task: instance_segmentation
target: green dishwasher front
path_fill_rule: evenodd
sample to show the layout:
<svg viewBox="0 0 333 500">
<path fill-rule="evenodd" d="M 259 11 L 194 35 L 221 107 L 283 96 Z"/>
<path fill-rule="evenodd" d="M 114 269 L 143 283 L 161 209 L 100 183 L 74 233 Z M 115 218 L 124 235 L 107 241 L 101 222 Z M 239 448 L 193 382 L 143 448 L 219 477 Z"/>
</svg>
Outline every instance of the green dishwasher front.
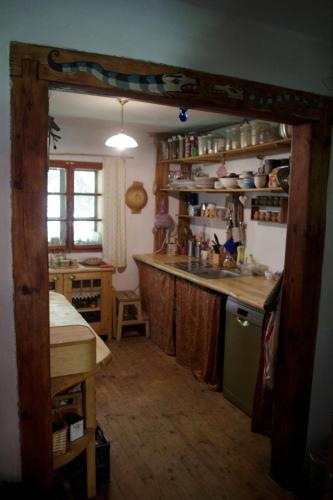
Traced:
<svg viewBox="0 0 333 500">
<path fill-rule="evenodd" d="M 227 301 L 226 308 L 225 343 L 224 352 L 223 393 L 225 397 L 240 408 L 249 415 L 251 415 L 255 388 L 259 364 L 263 316 L 263 312 L 244 305 L 229 297 Z"/>
</svg>

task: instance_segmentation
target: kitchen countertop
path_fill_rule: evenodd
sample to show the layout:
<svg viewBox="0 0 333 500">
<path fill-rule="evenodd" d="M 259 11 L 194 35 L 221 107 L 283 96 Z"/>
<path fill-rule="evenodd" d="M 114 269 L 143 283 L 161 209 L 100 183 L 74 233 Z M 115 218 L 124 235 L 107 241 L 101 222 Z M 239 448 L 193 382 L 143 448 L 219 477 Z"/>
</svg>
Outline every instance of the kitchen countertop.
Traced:
<svg viewBox="0 0 333 500">
<path fill-rule="evenodd" d="M 79 264 L 78 264 L 74 266 L 65 266 L 53 267 L 49 267 L 49 273 L 64 274 L 71 272 L 75 273 L 76 272 L 81 272 L 79 273 L 85 272 L 89 273 L 94 272 L 108 271 L 113 273 L 116 271 L 115 270 L 112 266 L 108 265 L 106 267 L 94 266 L 86 266 Z"/>
<path fill-rule="evenodd" d="M 199 277 L 168 265 L 177 262 L 187 262 L 191 260 L 197 260 L 183 255 L 173 256 L 162 254 L 143 254 L 139 255 L 133 255 L 134 260 L 141 262 L 189 281 L 204 287 L 224 294 L 233 297 L 243 303 L 258 309 L 263 309 L 264 302 L 276 283 L 274 280 L 268 280 L 263 277 L 244 276 L 234 277 L 225 277 L 218 279 L 208 279 Z"/>
</svg>

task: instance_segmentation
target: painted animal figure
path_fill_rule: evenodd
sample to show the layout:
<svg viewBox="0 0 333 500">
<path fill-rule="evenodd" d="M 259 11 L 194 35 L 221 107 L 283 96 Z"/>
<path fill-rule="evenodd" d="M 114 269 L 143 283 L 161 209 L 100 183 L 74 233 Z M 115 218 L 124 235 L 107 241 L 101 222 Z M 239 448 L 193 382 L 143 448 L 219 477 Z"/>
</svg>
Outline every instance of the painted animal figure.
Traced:
<svg viewBox="0 0 333 500">
<path fill-rule="evenodd" d="M 48 55 L 48 64 L 54 71 L 66 73 L 77 72 L 83 72 L 91 74 L 99 80 L 111 86 L 119 89 L 130 90 L 148 93 L 164 94 L 181 93 L 193 93 L 197 92 L 198 86 L 197 80 L 181 73 L 153 75 L 138 75 L 119 73 L 106 70 L 98 63 L 83 61 L 79 61 L 64 63 L 58 63 L 53 58 L 59 56 L 59 50 L 52 50 Z"/>
</svg>

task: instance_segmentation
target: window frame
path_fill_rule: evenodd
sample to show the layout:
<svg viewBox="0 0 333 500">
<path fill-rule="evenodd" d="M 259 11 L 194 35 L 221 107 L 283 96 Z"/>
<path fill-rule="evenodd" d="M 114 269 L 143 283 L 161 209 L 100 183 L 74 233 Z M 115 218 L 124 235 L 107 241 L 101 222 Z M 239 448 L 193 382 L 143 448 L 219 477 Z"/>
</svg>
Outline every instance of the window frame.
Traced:
<svg viewBox="0 0 333 500">
<path fill-rule="evenodd" d="M 75 245 L 74 240 L 74 221 L 78 219 L 74 219 L 74 195 L 95 196 L 95 205 L 97 211 L 97 203 L 98 197 L 102 197 L 102 193 L 97 192 L 91 193 L 74 193 L 74 174 L 75 170 L 88 170 L 98 172 L 103 170 L 103 164 L 99 162 L 73 161 L 69 160 L 49 160 L 48 166 L 51 168 L 62 168 L 66 170 L 66 192 L 56 193 L 47 191 L 47 195 L 52 194 L 66 195 L 66 218 L 64 221 L 66 225 L 66 234 L 65 245 L 52 245 L 48 244 L 48 250 L 50 253 L 63 251 L 68 252 L 85 252 L 89 251 L 93 252 L 102 251 L 102 244 L 88 245 Z M 93 218 L 82 218 L 82 220 L 89 220 L 97 222 L 102 222 L 102 218 L 98 217 Z M 55 218 L 47 218 L 47 222 Z"/>
</svg>

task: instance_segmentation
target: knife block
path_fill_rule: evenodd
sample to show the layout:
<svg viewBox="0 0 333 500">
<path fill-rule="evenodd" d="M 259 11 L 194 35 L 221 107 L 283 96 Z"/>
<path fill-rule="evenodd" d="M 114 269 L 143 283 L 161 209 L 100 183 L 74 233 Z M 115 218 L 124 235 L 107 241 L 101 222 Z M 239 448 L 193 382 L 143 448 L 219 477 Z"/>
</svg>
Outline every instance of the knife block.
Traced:
<svg viewBox="0 0 333 500">
<path fill-rule="evenodd" d="M 214 252 L 210 252 L 209 259 L 208 259 L 210 263 L 219 267 L 222 267 L 222 263 L 223 261 L 224 255 L 218 254 Z"/>
</svg>

